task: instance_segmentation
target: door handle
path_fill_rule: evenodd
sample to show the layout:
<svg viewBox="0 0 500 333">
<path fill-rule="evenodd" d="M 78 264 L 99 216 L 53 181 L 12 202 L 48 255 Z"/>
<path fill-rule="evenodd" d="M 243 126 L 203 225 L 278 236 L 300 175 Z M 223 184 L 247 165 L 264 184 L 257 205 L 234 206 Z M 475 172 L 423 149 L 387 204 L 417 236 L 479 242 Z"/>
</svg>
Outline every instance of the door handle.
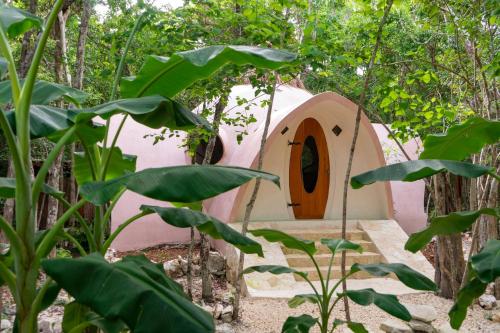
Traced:
<svg viewBox="0 0 500 333">
<path fill-rule="evenodd" d="M 293 207 L 300 206 L 300 203 L 287 203 L 288 208 L 289 207 Z"/>
</svg>

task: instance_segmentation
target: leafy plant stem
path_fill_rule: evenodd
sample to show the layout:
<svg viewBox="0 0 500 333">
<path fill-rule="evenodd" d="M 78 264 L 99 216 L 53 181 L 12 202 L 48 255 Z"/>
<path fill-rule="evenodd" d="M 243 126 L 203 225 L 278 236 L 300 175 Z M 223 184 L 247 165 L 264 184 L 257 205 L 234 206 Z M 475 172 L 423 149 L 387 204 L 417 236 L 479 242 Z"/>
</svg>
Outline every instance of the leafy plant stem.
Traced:
<svg viewBox="0 0 500 333">
<path fill-rule="evenodd" d="M 25 160 L 25 164 L 31 163 L 30 156 L 29 116 L 29 111 L 33 89 L 41 60 L 44 52 L 47 41 L 58 14 L 65 0 L 57 0 L 53 6 L 36 47 L 30 67 L 20 93 L 19 102 L 16 107 L 17 132 L 21 150 L 21 155 Z"/>
<path fill-rule="evenodd" d="M 94 236 L 96 240 L 97 247 L 97 251 L 99 251 L 102 249 L 102 245 L 104 241 L 103 229 L 103 225 L 102 221 L 103 217 L 103 213 L 102 212 L 103 206 L 97 206 L 96 208 L 95 206 L 94 227 Z"/>
<path fill-rule="evenodd" d="M 95 182 L 97 179 L 97 166 L 95 161 L 94 156 L 90 151 L 89 147 L 84 143 L 81 137 L 79 137 L 80 141 L 82 142 L 82 146 L 84 150 L 85 154 L 85 156 L 89 164 L 90 169 L 92 176 L 92 178 Z"/>
<path fill-rule="evenodd" d="M 14 297 L 15 299 L 16 292 L 15 294 L 16 286 L 16 278 L 15 276 L 1 260 L 0 263 L 0 275 L 2 278 L 6 283 L 9 289 Z"/>
<path fill-rule="evenodd" d="M 20 169 L 22 167 L 21 160 L 19 152 L 19 148 L 14 134 L 11 127 L 3 110 L 0 110 L 0 126 L 2 130 L 3 134 L 9 148 L 9 152 L 10 152 L 13 163 L 16 169 Z"/>
<path fill-rule="evenodd" d="M 17 106 L 19 101 L 20 89 L 20 83 L 16 69 L 15 63 L 10 46 L 8 39 L 3 28 L 0 25 L 0 48 L 4 57 L 7 60 L 9 76 L 11 83 L 12 93 L 12 97 L 15 105 Z"/>
<path fill-rule="evenodd" d="M 49 253 L 52 248 L 53 244 L 55 238 L 66 221 L 87 202 L 85 199 L 81 199 L 74 205 L 63 214 L 55 223 L 48 233 L 44 238 L 38 247 L 36 251 L 36 262 L 39 263 L 41 259 L 45 257 Z"/>
<path fill-rule="evenodd" d="M 90 248 L 90 252 L 95 252 L 97 247 L 97 245 L 95 241 L 95 239 L 89 226 L 85 220 L 77 210 L 74 215 L 79 222 L 86 236 Z M 72 205 L 66 200 L 62 197 L 57 197 L 58 200 L 62 203 L 64 208 L 69 209 Z"/>
<path fill-rule="evenodd" d="M 152 214 L 152 212 L 142 212 L 133 216 L 120 225 L 110 236 L 106 241 L 103 246 L 101 252 L 102 253 L 104 254 L 110 246 L 116 237 L 129 225 L 140 218 L 144 216 Z"/>
<path fill-rule="evenodd" d="M 103 151 L 103 155 L 102 160 L 104 161 L 103 166 L 101 170 L 100 176 L 101 180 L 104 180 L 107 172 L 107 169 L 109 165 L 111 158 L 111 153 L 113 149 L 116 145 L 118 138 L 128 117 L 127 113 L 122 119 L 116 132 L 110 147 L 104 153 L 104 148 Z"/>
<path fill-rule="evenodd" d="M 41 306 L 42 301 L 49 287 L 52 282 L 52 278 L 48 277 L 39 290 L 36 297 L 35 298 L 33 304 L 34 312 L 35 316 L 40 312 Z"/>
<path fill-rule="evenodd" d="M 64 231 L 64 236 L 76 247 L 82 257 L 87 255 L 87 253 L 81 244 L 71 235 L 68 232 Z"/>
<path fill-rule="evenodd" d="M 102 223 L 103 221 L 104 225 L 111 217 L 112 212 L 114 208 L 118 202 L 120 197 L 125 193 L 126 189 L 127 188 L 124 188 L 120 190 L 111 201 L 111 204 L 107 208 L 104 215 Z M 104 227 L 104 226 L 105 225 L 101 226 Z"/>
<path fill-rule="evenodd" d="M 10 223 L 8 223 L 1 215 L 0 218 L 0 229 L 3 231 L 10 242 L 10 244 L 14 250 L 19 252 L 20 255 L 26 255 L 26 252 L 23 244 L 13 228 Z"/>
</svg>

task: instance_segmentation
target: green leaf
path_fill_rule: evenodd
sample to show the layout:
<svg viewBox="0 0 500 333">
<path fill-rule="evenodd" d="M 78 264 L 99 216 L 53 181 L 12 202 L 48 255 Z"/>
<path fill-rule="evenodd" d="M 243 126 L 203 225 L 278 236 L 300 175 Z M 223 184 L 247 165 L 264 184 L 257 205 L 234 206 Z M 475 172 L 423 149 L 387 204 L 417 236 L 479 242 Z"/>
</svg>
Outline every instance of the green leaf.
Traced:
<svg viewBox="0 0 500 333">
<path fill-rule="evenodd" d="M 0 24 L 5 32 L 12 38 L 24 33 L 29 30 L 35 27 L 37 28 L 41 28 L 43 23 L 42 19 L 24 10 L 6 6 L 0 3 Z"/>
<path fill-rule="evenodd" d="M 32 139 L 45 137 L 52 141 L 56 141 L 71 127 L 75 125 L 73 121 L 77 111 L 61 109 L 56 107 L 40 105 L 30 105 L 30 134 Z M 87 121 L 88 122 L 83 122 L 78 125 L 77 134 L 78 137 L 82 137 L 87 144 L 91 144 L 100 141 L 104 136 L 104 126 Z M 15 111 L 10 111 L 5 114 L 15 133 Z"/>
<path fill-rule="evenodd" d="M 311 303 L 316 304 L 319 302 L 318 297 L 316 294 L 298 294 L 300 295 L 295 295 L 293 298 L 288 301 L 288 306 L 291 308 L 296 308 L 306 302 L 310 302 Z"/>
<path fill-rule="evenodd" d="M 500 240 L 495 240 L 491 239 L 493 240 L 489 240 L 481 251 L 475 255 L 471 257 L 471 266 L 478 278 L 480 280 L 484 283 L 489 283 L 495 281 L 496 278 L 500 276 Z"/>
<path fill-rule="evenodd" d="M 31 104 L 36 105 L 46 105 L 62 98 L 71 103 L 78 105 L 82 104 L 88 98 L 88 94 L 80 90 L 60 84 L 41 80 L 37 80 L 34 85 Z M 12 102 L 12 93 L 10 80 L 0 82 L 0 105 L 4 105 Z M 21 83 L 23 83 L 22 79 Z"/>
<path fill-rule="evenodd" d="M 182 52 L 174 53 L 171 57 L 149 56 L 137 76 L 122 79 L 120 88 L 122 97 L 137 97 L 156 94 L 171 98 L 197 81 L 208 77 L 217 70 L 227 64 L 245 65 L 249 64 L 259 68 L 276 69 L 295 60 L 297 55 L 288 52 L 249 46 L 222 46 L 218 45 Z"/>
<path fill-rule="evenodd" d="M 366 329 L 363 324 L 355 322 L 348 322 L 343 320 L 335 319 L 333 324 L 335 328 L 341 325 L 342 325 L 346 324 L 351 331 L 355 333 L 370 333 Z"/>
<path fill-rule="evenodd" d="M 403 320 L 407 321 L 411 320 L 411 316 L 407 309 L 401 304 L 399 302 L 396 296 L 388 294 L 381 294 L 374 291 L 373 289 L 369 288 L 370 289 L 352 290 L 347 290 L 345 293 L 352 301 L 360 305 L 366 306 L 369 305 L 374 304 L 381 309 L 386 312 L 393 316 Z M 342 294 L 338 296 L 344 296 Z"/>
<path fill-rule="evenodd" d="M 106 333 L 119 333 L 126 329 L 126 325 L 119 319 L 111 320 L 107 320 L 93 312 L 88 307 L 76 302 L 72 302 L 64 306 L 64 312 L 62 324 L 62 328 L 64 332 L 77 333 L 81 333 L 86 332 L 88 327 L 96 327 L 102 330 Z"/>
<path fill-rule="evenodd" d="M 358 244 L 356 244 L 347 240 L 341 239 L 321 239 L 321 244 L 325 245 L 329 248 L 333 255 L 335 255 L 338 251 L 342 252 L 343 251 L 352 250 L 361 253 L 363 252 L 363 248 Z"/>
<path fill-rule="evenodd" d="M 490 167 L 463 162 L 443 160 L 414 160 L 390 165 L 372 170 L 355 176 L 351 178 L 351 184 L 352 188 L 357 189 L 378 181 L 401 181 L 410 182 L 422 179 L 438 173 L 446 171 L 456 175 L 468 178 L 475 178 L 487 174 L 493 173 L 494 169 Z"/>
<path fill-rule="evenodd" d="M 456 300 L 449 312 L 450 322 L 451 327 L 458 330 L 463 322 L 466 316 L 468 308 L 473 302 L 485 292 L 487 284 L 482 282 L 477 278 L 472 278 L 463 288 L 459 290 Z"/>
<path fill-rule="evenodd" d="M 106 175 L 106 180 L 114 179 L 124 175 L 135 171 L 136 167 L 136 162 L 137 156 L 124 154 L 118 147 L 114 147 L 111 151 L 110 160 Z M 78 184 L 81 185 L 94 180 L 89 162 L 84 152 L 76 152 L 74 156 L 73 173 Z"/>
<path fill-rule="evenodd" d="M 169 332 L 173 333 L 196 332 L 202 333 L 214 331 L 214 324 L 210 315 L 192 303 L 176 289 L 165 281 L 170 280 L 159 266 L 151 264 L 145 257 L 136 257 L 122 260 L 112 264 L 105 261 L 103 257 L 98 254 L 91 255 L 76 259 L 52 259 L 42 261 L 42 266 L 46 273 L 51 277 L 79 303 L 87 306 L 93 311 L 108 320 L 121 319 L 132 332 Z"/>
<path fill-rule="evenodd" d="M 436 291 L 437 287 L 434 282 L 422 274 L 403 264 L 396 263 L 362 264 L 355 263 L 351 268 L 351 272 L 365 271 L 374 276 L 386 276 L 393 272 L 401 282 L 412 289 L 430 291 Z"/>
<path fill-rule="evenodd" d="M 249 254 L 257 254 L 263 258 L 263 254 L 261 245 L 255 241 L 243 235 L 217 219 L 201 212 L 183 208 L 166 208 L 155 206 L 142 205 L 140 209 L 143 211 L 151 211 L 156 213 L 167 223 L 176 227 L 183 228 L 196 227 L 199 231 L 216 239 L 222 239 L 238 248 L 243 252 Z"/>
<path fill-rule="evenodd" d="M 61 288 L 57 283 L 53 282 L 51 282 L 49 286 L 45 292 L 44 296 L 43 296 L 39 311 L 42 311 L 46 309 L 52 305 L 57 298 L 61 289 Z"/>
<path fill-rule="evenodd" d="M 287 319 L 283 325 L 281 333 L 308 333 L 312 327 L 317 324 L 317 319 L 307 314 L 304 314 L 296 317 L 291 316 L 287 318 Z"/>
<path fill-rule="evenodd" d="M 429 226 L 421 231 L 418 232 L 411 235 L 405 245 L 405 249 L 414 253 L 420 250 L 431 241 L 434 236 L 439 235 L 450 235 L 464 231 L 470 227 L 477 219 L 480 215 L 485 214 L 497 217 L 500 217 L 500 208 L 485 208 L 475 211 L 454 212 L 448 215 L 435 217 L 431 219 Z"/>
<path fill-rule="evenodd" d="M 188 203 L 203 200 L 225 192 L 237 187 L 257 177 L 274 182 L 279 186 L 279 178 L 274 175 L 245 168 L 210 165 L 188 165 L 170 167 L 147 169 L 108 181 L 87 183 L 80 188 L 80 194 L 89 201 L 97 205 L 105 204 L 123 187 L 152 199 L 167 201 Z"/>
<path fill-rule="evenodd" d="M 430 73 L 425 73 L 424 75 L 420 77 L 421 81 L 427 84 L 430 83 L 431 79 L 431 77 Z"/>
<path fill-rule="evenodd" d="M 175 101 L 157 95 L 138 98 L 133 98 L 117 100 L 113 101 L 90 108 L 83 109 L 78 112 L 75 118 L 75 122 L 87 121 L 97 116 L 107 119 L 116 114 L 120 113 L 129 115 L 136 121 L 148 127 L 155 128 L 167 127 L 176 130 L 186 130 L 201 126 L 208 130 L 212 130 L 209 124 L 204 118 L 193 113 Z"/>
<path fill-rule="evenodd" d="M 98 116 L 107 119 L 116 114 L 129 114 L 136 121 L 146 126 L 154 128 L 167 127 L 171 129 L 184 130 L 202 126 L 209 130 L 210 126 L 205 119 L 189 111 L 176 102 L 159 96 L 150 96 L 136 99 L 119 100 L 85 109 L 63 109 L 51 106 L 37 105 L 31 105 L 30 110 L 30 129 L 32 138 L 47 137 L 52 140 L 56 140 L 68 129 L 76 124 L 79 126 L 79 130 L 80 136 L 84 136 L 88 138 L 94 135 L 95 129 L 89 128 L 92 119 Z M 7 116 L 11 125 L 15 129 L 15 111 L 8 111 Z M 100 141 L 103 137 L 99 137 L 93 142 Z"/>
<path fill-rule="evenodd" d="M 256 230 L 249 230 L 249 233 L 257 237 L 264 237 L 267 241 L 272 242 L 279 242 L 285 246 L 286 248 L 299 250 L 304 252 L 310 255 L 314 255 L 317 250 L 314 241 L 308 240 L 302 240 L 289 235 L 281 231 L 272 229 L 258 229 Z"/>
<path fill-rule="evenodd" d="M 0 198 L 15 198 L 16 180 L 15 178 L 10 178 L 0 177 Z M 48 194 L 55 197 L 59 197 L 63 195 L 64 193 L 49 186 L 45 184 L 42 187 L 42 192 L 46 194 Z"/>
<path fill-rule="evenodd" d="M 264 273 L 267 272 L 276 275 L 283 274 L 287 274 L 289 273 L 298 275 L 304 278 L 308 277 L 307 276 L 307 273 L 296 270 L 292 268 L 286 266 L 274 265 L 259 265 L 255 266 L 252 266 L 245 269 L 242 273 L 243 274 L 248 274 L 254 272 Z"/>
<path fill-rule="evenodd" d="M 424 142 L 424 150 L 420 155 L 420 159 L 434 159 L 461 160 L 465 159 L 471 155 L 478 152 L 487 144 L 493 144 L 498 142 L 500 138 L 500 122 L 487 120 L 479 117 L 474 117 L 461 124 L 450 127 L 445 134 L 428 135 Z"/>
</svg>

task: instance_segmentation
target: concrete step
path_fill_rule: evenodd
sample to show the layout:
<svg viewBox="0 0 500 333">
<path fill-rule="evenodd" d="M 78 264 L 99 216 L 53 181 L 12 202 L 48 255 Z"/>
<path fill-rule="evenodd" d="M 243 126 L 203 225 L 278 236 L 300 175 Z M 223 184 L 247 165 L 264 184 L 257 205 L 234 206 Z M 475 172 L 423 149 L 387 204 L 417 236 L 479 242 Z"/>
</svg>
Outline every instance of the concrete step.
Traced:
<svg viewBox="0 0 500 333">
<path fill-rule="evenodd" d="M 355 263 L 364 264 L 378 263 L 382 261 L 382 257 L 380 254 L 372 252 L 356 253 L 358 252 L 347 252 L 346 259 L 347 265 L 351 265 Z M 312 267 L 313 265 L 309 257 L 305 254 L 287 254 L 286 258 L 290 267 Z M 331 254 L 324 253 L 326 254 L 319 254 L 315 255 L 315 259 L 320 266 L 328 266 L 331 258 Z M 340 265 L 341 261 L 341 254 L 335 256 L 333 263 L 335 265 Z"/>
<path fill-rule="evenodd" d="M 362 246 L 363 250 L 366 252 L 378 252 L 375 245 L 370 241 L 364 240 L 354 240 L 353 242 Z M 319 242 L 314 242 L 316 243 L 316 247 L 318 250 L 316 254 L 324 254 L 331 253 L 331 252 L 328 247 L 322 244 L 318 241 Z M 299 250 L 284 248 L 286 247 L 282 247 L 283 252 L 285 255 L 292 254 L 303 254 L 303 252 Z"/>
<path fill-rule="evenodd" d="M 291 230 L 284 230 L 284 232 L 297 238 L 311 240 L 319 240 L 323 238 L 333 238 L 337 239 L 341 238 L 342 229 L 293 229 Z M 358 229 L 354 229 L 350 230 L 347 230 L 347 240 L 361 240 L 365 239 L 365 234 L 362 230 Z"/>
<path fill-rule="evenodd" d="M 308 273 L 308 278 L 313 281 L 318 281 L 319 277 L 318 273 L 314 267 L 295 267 L 293 268 L 299 271 Z M 341 270 L 340 266 L 332 266 L 330 277 L 330 279 L 340 279 L 342 275 L 341 274 Z M 366 272 L 360 271 L 349 277 L 349 279 L 364 279 L 373 278 L 373 276 Z M 319 266 L 324 279 L 326 279 L 327 274 L 328 270 L 328 266 Z M 304 279 L 298 275 L 294 274 L 295 279 L 298 281 L 304 281 Z M 349 272 L 351 266 L 347 266 L 346 270 Z"/>
</svg>

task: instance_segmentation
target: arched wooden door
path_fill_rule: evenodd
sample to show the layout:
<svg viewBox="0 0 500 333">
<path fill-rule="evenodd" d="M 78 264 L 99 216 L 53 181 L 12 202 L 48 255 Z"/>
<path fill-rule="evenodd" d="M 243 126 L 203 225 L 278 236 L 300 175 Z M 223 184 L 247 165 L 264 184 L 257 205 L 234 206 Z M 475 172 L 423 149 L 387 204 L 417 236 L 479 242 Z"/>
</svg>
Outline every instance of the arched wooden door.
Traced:
<svg viewBox="0 0 500 333">
<path fill-rule="evenodd" d="M 307 118 L 299 125 L 295 134 L 294 141 L 289 143 L 291 146 L 291 150 L 289 172 L 289 184 L 291 200 L 290 204 L 293 208 L 294 214 L 296 219 L 323 219 L 328 198 L 330 178 L 329 161 L 328 149 L 325 135 L 318 121 L 312 118 Z"/>
</svg>

